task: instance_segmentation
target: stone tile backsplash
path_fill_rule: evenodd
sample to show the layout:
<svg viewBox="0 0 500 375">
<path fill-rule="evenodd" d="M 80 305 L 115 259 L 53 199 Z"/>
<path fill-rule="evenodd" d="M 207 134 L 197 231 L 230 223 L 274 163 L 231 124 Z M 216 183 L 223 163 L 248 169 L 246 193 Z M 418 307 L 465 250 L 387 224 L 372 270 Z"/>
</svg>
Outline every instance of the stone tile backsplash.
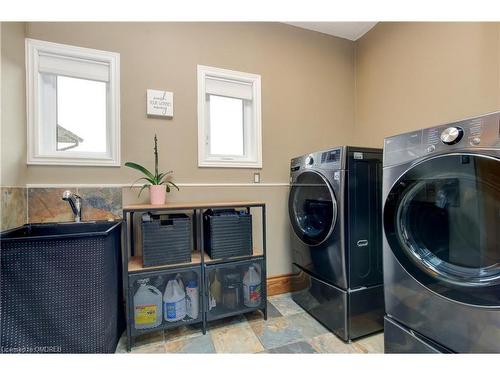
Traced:
<svg viewBox="0 0 500 375">
<path fill-rule="evenodd" d="M 82 221 L 117 219 L 121 218 L 122 202 L 122 187 L 104 187 L 102 188 L 28 188 L 28 222 L 32 223 L 37 222 L 48 222 L 73 221 L 74 216 L 68 203 L 61 199 L 64 190 L 70 190 L 75 192 L 82 197 Z"/>
<path fill-rule="evenodd" d="M 26 223 L 27 215 L 26 213 L 27 205 L 26 189 L 21 187 L 1 187 L 0 190 L 0 230 L 2 231 L 20 226 Z"/>
<path fill-rule="evenodd" d="M 119 219 L 122 215 L 122 188 L 118 187 L 108 187 L 104 188 L 78 188 L 77 192 L 82 198 L 82 220 L 86 221 L 89 220 L 98 220 Z"/>
<path fill-rule="evenodd" d="M 73 221 L 73 213 L 68 203 L 62 200 L 62 193 L 66 190 L 76 191 L 76 188 L 28 188 L 28 223 L 60 222 Z"/>
<path fill-rule="evenodd" d="M 64 190 L 74 191 L 82 197 L 82 221 L 120 219 L 122 215 L 122 187 L 86 188 L 33 188 L 11 187 L 1 187 L 1 196 L 0 230 L 11 229 L 27 223 L 65 222 L 74 220 L 73 213 L 68 203 L 61 199 Z"/>
</svg>

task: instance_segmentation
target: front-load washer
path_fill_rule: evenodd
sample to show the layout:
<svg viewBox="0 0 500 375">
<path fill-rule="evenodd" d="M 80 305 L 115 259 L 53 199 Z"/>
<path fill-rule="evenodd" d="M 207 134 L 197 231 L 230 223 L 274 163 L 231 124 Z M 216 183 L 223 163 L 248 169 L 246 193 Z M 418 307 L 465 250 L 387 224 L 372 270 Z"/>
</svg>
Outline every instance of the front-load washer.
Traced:
<svg viewBox="0 0 500 375">
<path fill-rule="evenodd" d="M 500 352 L 500 112 L 391 137 L 385 139 L 383 181 L 383 248 L 386 321 L 385 352 L 420 352 L 411 343 L 417 341 L 438 352 Z"/>
<path fill-rule="evenodd" d="M 381 226 L 381 194 L 382 150 L 345 146 L 312 153 L 291 160 L 290 189 L 288 207 L 291 226 L 290 237 L 294 275 L 292 279 L 292 298 L 310 314 L 342 339 L 347 341 L 382 330 L 384 313 L 383 292 Z"/>
</svg>

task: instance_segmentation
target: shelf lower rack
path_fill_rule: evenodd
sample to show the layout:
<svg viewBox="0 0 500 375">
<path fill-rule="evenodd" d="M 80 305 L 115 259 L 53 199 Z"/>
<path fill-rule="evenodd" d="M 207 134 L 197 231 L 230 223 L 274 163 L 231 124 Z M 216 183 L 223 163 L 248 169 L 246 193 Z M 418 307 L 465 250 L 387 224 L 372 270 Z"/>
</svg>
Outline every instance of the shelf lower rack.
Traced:
<svg viewBox="0 0 500 375">
<path fill-rule="evenodd" d="M 143 258 L 139 255 L 130 257 L 128 264 L 128 272 L 133 273 L 155 271 L 165 270 L 179 268 L 183 268 L 189 266 L 197 265 L 202 263 L 201 256 L 201 252 L 197 250 L 192 252 L 192 257 L 191 262 L 178 263 L 174 264 L 162 265 L 146 267 L 143 266 Z M 229 258 L 211 259 L 205 252 L 204 257 L 204 264 L 224 263 L 237 261 L 241 260 L 250 259 L 254 257 L 262 257 L 264 254 L 262 250 L 258 249 L 254 249 L 252 255 L 247 255 Z"/>
<path fill-rule="evenodd" d="M 267 296 L 266 277 L 266 203 L 259 201 L 233 201 L 231 202 L 174 202 L 159 206 L 145 204 L 127 205 L 123 207 L 124 227 L 124 241 L 122 248 L 123 283 L 126 310 L 127 330 L 127 350 L 130 351 L 136 337 L 156 331 L 170 329 L 185 325 L 196 325 L 201 324 L 202 331 L 205 335 L 207 322 L 259 310 L 263 311 L 264 319 L 267 319 L 267 305 L 265 301 Z M 145 277 L 156 277 L 155 273 L 162 274 L 174 274 L 178 272 L 193 272 L 199 275 L 200 314 L 197 319 L 168 322 L 164 321 L 157 327 L 153 328 L 136 330 L 134 326 L 133 285 L 136 280 Z M 187 211 L 193 211 L 193 246 L 197 249 L 192 251 L 191 261 L 182 263 L 144 267 L 140 248 L 135 251 L 134 224 L 134 215 L 147 212 Z M 258 241 L 263 243 L 260 249 L 254 248 L 252 254 L 243 256 L 217 259 L 211 259 L 207 253 L 202 251 L 204 243 L 203 239 L 202 216 L 204 210 L 211 208 L 239 208 L 246 208 L 249 213 L 251 208 L 260 209 L 261 215 L 262 236 Z M 263 303 L 258 307 L 239 306 L 242 308 L 233 310 L 220 308 L 210 311 L 207 306 L 208 286 L 209 280 L 206 274 L 212 269 L 225 266 L 226 264 L 257 260 L 258 257 L 262 265 L 262 293 Z"/>
</svg>

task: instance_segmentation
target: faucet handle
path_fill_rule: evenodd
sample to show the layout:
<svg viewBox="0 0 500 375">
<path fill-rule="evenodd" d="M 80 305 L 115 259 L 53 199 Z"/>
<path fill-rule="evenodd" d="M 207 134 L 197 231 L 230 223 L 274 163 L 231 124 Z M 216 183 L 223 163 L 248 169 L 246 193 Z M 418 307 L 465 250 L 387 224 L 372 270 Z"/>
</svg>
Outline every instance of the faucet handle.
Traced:
<svg viewBox="0 0 500 375">
<path fill-rule="evenodd" d="M 67 190 L 63 192 L 62 198 L 64 199 L 68 199 L 72 196 L 72 192 L 69 190 Z"/>
<path fill-rule="evenodd" d="M 81 199 L 81 198 L 78 194 L 74 193 L 73 194 L 70 190 L 66 190 L 63 192 L 62 199 L 67 200 L 73 197 L 77 199 Z"/>
</svg>

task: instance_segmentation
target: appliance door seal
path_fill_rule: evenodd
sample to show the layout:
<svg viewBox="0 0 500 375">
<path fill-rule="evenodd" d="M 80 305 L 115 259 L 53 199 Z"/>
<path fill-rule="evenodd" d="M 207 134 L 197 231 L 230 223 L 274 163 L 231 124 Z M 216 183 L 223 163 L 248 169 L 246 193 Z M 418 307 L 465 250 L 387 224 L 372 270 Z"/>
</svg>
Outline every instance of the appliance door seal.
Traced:
<svg viewBox="0 0 500 375">
<path fill-rule="evenodd" d="M 461 303 L 490 308 L 500 308 L 500 159 L 478 154 L 454 153 L 442 155 L 427 159 L 413 166 L 402 175 L 391 188 L 384 206 L 384 229 L 386 237 L 394 255 L 403 268 L 418 282 L 428 289 L 441 296 Z"/>
<path fill-rule="evenodd" d="M 337 219 L 337 200 L 330 184 L 322 174 L 313 170 L 307 170 L 297 176 L 290 189 L 288 205 L 289 215 L 290 221 L 294 232 L 303 243 L 309 246 L 317 246 L 321 244 L 329 238 L 335 227 Z"/>
</svg>

